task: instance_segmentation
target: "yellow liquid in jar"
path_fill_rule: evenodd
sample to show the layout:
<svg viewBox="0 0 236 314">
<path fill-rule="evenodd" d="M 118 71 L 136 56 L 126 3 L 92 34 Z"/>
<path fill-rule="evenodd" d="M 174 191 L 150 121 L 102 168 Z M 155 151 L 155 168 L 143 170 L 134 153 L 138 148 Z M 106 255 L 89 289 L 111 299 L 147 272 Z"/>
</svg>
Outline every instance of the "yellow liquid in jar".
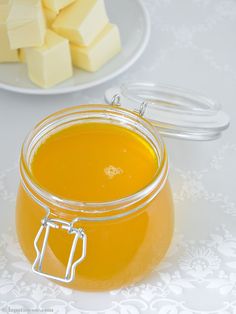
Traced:
<svg viewBox="0 0 236 314">
<path fill-rule="evenodd" d="M 31 168 L 35 180 L 40 186 L 54 194 L 66 199 L 83 201 L 88 202 L 103 202 L 110 201 L 128 196 L 139 191 L 151 182 L 158 168 L 158 162 L 154 151 L 150 144 L 142 137 L 128 129 L 117 125 L 97 123 L 88 123 L 84 124 L 78 124 L 64 129 L 48 137 L 39 147 L 33 158 Z"/>
<path fill-rule="evenodd" d="M 149 184 L 153 179 L 159 167 L 155 152 L 150 144 L 140 135 L 121 126 L 111 124 L 93 123 L 85 123 L 68 127 L 48 136 L 39 146 L 32 159 L 31 170 L 35 182 L 49 192 L 66 199 L 90 202 L 102 202 L 115 200 L 134 194 Z M 154 197 L 152 201 L 136 212 L 114 220 L 94 221 L 81 221 L 78 226 L 83 228 L 88 238 L 87 254 L 85 260 L 76 267 L 76 279 L 71 284 L 65 284 L 66 287 L 89 291 L 97 291 L 115 289 L 135 282 L 141 279 L 159 263 L 168 249 L 173 234 L 173 207 L 170 187 L 167 181 L 161 191 Z M 33 242 L 40 226 L 41 220 L 45 215 L 45 210 L 37 204 L 21 185 L 19 189 L 16 210 L 16 219 L 18 239 L 25 254 L 32 264 L 35 258 Z M 43 265 L 43 271 L 58 276 L 64 276 L 72 241 L 71 237 L 61 230 L 51 230 Z M 82 213 L 71 212 L 68 222 L 80 215 Z M 81 243 L 79 243 L 76 250 L 76 259 L 81 255 Z"/>
</svg>

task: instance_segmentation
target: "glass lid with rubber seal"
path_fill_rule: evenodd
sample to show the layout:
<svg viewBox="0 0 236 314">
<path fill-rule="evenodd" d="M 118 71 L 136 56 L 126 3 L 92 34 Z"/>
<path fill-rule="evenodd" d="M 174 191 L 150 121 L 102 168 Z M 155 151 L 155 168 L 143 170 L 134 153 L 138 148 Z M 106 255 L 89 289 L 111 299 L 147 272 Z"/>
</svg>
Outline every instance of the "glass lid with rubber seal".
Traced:
<svg viewBox="0 0 236 314">
<path fill-rule="evenodd" d="M 161 134 L 172 137 L 193 140 L 212 140 L 218 138 L 224 130 L 228 128 L 230 120 L 228 115 L 222 110 L 220 105 L 212 100 L 198 94 L 194 92 L 175 87 L 150 83 L 139 82 L 135 83 L 124 84 L 119 87 L 113 87 L 107 90 L 105 94 L 105 98 L 108 103 L 120 106 L 129 110 L 134 111 L 150 121 L 155 126 L 156 126 Z"/>
</svg>

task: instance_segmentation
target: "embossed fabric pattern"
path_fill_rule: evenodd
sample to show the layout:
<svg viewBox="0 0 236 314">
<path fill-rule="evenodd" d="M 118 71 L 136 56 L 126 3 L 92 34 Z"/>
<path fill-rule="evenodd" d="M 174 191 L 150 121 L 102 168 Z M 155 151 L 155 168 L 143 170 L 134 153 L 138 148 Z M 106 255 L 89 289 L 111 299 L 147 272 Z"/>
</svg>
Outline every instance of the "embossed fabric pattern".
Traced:
<svg viewBox="0 0 236 314">
<path fill-rule="evenodd" d="M 151 40 L 147 49 L 141 58 L 129 71 L 113 81 L 93 89 L 76 94 L 44 99 L 41 107 L 39 98 L 28 97 L 15 95 L 0 90 L 0 103 L 4 104 L 0 117 L 1 149 L 0 164 L 0 314 L 6 306 L 12 309 L 53 309 L 53 313 L 84 314 L 153 314 L 236 314 L 236 161 L 236 112 L 235 108 L 236 96 L 236 0 L 143 0 L 151 16 L 152 28 Z M 30 266 L 23 255 L 17 242 L 14 224 L 14 210 L 17 184 L 19 179 L 17 161 L 20 145 L 26 132 L 39 120 L 44 116 L 63 107 L 80 103 L 102 102 L 105 89 L 113 85 L 118 85 L 124 81 L 150 81 L 166 83 L 194 90 L 220 102 L 231 118 L 231 126 L 220 139 L 210 142 L 192 142 L 165 138 L 170 161 L 170 180 L 174 196 L 176 224 L 174 238 L 170 249 L 165 259 L 145 280 L 135 285 L 119 290 L 102 293 L 83 293 L 64 288 L 32 274 Z M 33 113 L 25 117 L 25 128 L 23 133 L 18 133 L 19 122 L 12 123 L 10 113 L 20 117 L 24 111 Z M 12 143 L 14 138 L 17 148 L 12 150 L 13 145 L 8 144 L 8 133 Z M 14 136 L 10 131 L 15 126 Z"/>
</svg>

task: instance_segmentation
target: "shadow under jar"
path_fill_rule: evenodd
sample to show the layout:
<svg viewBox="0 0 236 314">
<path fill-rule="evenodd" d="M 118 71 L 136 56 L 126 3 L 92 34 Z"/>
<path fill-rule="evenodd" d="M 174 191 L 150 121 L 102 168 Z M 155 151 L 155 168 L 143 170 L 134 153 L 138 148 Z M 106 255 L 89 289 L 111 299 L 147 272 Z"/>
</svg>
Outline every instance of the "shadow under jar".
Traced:
<svg viewBox="0 0 236 314">
<path fill-rule="evenodd" d="M 168 180 L 168 160 L 166 150 L 158 131 L 153 125 L 158 126 L 162 133 L 192 139 L 206 139 L 215 138 L 228 124 L 228 118 L 224 116 L 220 123 L 211 123 L 215 115 L 218 121 L 218 110 L 202 108 L 196 110 L 195 105 L 207 100 L 198 98 L 194 100 L 185 93 L 147 84 L 134 84 L 119 90 L 123 97 L 111 97 L 115 90 L 109 90 L 106 96 L 110 103 L 113 98 L 113 105 L 83 105 L 59 111 L 40 122 L 27 137 L 22 148 L 20 165 L 21 181 L 19 188 L 16 209 L 16 225 L 18 237 L 22 250 L 32 265 L 32 271 L 70 288 L 87 291 L 99 291 L 116 289 L 137 282 L 154 269 L 164 256 L 170 244 L 173 235 L 174 219 L 172 195 Z M 204 126 L 200 128 L 199 117 L 202 118 L 203 110 L 211 121 L 209 129 Z M 179 115 L 184 117 L 185 126 L 181 133 Z M 171 115 L 175 115 L 176 126 L 169 121 Z M 114 100 L 122 101 L 128 110 L 123 108 Z M 159 116 L 168 120 L 156 123 Z M 189 115 L 191 128 L 185 125 Z M 139 103 L 139 110 L 132 106 Z M 192 112 L 189 104 L 193 105 Z"/>
</svg>

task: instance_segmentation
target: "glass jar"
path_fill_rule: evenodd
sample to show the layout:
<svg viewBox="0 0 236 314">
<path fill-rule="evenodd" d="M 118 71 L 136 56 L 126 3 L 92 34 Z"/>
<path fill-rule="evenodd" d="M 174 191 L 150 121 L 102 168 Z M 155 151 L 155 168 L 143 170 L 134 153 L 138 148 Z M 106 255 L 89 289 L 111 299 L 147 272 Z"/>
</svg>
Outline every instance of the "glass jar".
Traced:
<svg viewBox="0 0 236 314">
<path fill-rule="evenodd" d="M 141 280 L 148 273 L 162 260 L 170 244 L 173 235 L 174 221 L 173 205 L 171 191 L 168 180 L 168 160 L 165 146 L 159 133 L 150 122 L 142 117 L 153 103 L 160 105 L 163 99 L 158 101 L 155 93 L 155 102 L 141 99 L 133 99 L 134 86 L 130 85 L 109 98 L 112 94 L 108 91 L 107 98 L 113 105 L 85 105 L 63 110 L 48 117 L 38 124 L 29 135 L 22 146 L 20 166 L 21 181 L 18 193 L 16 209 L 16 225 L 19 242 L 25 255 L 32 264 L 32 269 L 35 273 L 53 280 L 67 287 L 87 291 L 96 291 L 116 289 Z M 30 167 L 33 156 L 37 146 L 51 134 L 61 129 L 74 124 L 88 122 L 105 123 L 123 126 L 142 136 L 153 147 L 159 166 L 158 171 L 150 184 L 134 194 L 123 198 L 108 202 L 94 203 L 77 202 L 67 199 L 63 199 L 46 191 L 35 182 Z M 127 109 L 120 107 L 121 98 L 130 90 L 130 97 L 125 98 L 136 104 L 132 109 L 126 105 Z M 173 133 L 173 126 L 168 122 L 169 129 Z M 150 87 L 145 86 L 146 90 L 150 95 Z M 172 93 L 170 98 L 172 102 L 174 98 Z M 153 86 L 153 90 L 157 90 L 157 86 Z M 156 116 L 152 115 L 152 123 Z"/>
</svg>

